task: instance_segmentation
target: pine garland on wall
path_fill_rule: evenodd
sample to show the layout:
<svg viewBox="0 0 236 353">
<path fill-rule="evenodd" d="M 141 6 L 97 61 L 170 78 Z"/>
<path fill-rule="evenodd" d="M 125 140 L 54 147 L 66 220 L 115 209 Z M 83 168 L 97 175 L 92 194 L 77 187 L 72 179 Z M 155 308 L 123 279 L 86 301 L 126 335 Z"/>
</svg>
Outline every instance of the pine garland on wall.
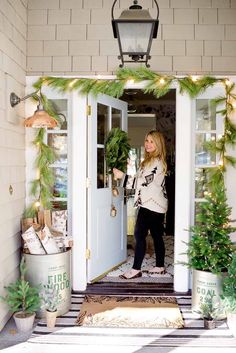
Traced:
<svg viewBox="0 0 236 353">
<path fill-rule="evenodd" d="M 144 82 L 144 88 L 142 88 L 144 93 L 151 93 L 157 98 L 164 96 L 174 85 L 178 85 L 180 93 L 187 94 L 192 98 L 196 97 L 208 88 L 218 84 L 222 84 L 225 91 L 225 95 L 221 97 L 216 97 L 212 102 L 216 107 L 220 109 L 217 113 L 221 114 L 224 124 L 224 134 L 218 139 L 207 144 L 207 148 L 220 156 L 220 161 L 218 166 L 212 168 L 208 168 L 209 180 L 209 185 L 212 191 L 221 182 L 223 182 L 223 176 L 226 169 L 227 165 L 236 165 L 236 158 L 228 155 L 226 150 L 236 145 L 236 122 L 231 121 L 234 112 L 236 103 L 235 84 L 230 82 L 227 78 L 217 78 L 209 76 L 205 76 L 199 77 L 195 76 L 179 77 L 164 75 L 152 71 L 144 66 L 136 69 L 126 68 L 122 68 L 117 70 L 115 79 L 102 79 L 98 77 L 96 79 L 86 78 L 77 78 L 73 77 L 69 78 L 59 77 L 42 77 L 34 84 L 34 88 L 42 92 L 44 86 L 48 86 L 60 92 L 70 92 L 75 90 L 84 95 L 90 94 L 94 95 L 105 94 L 118 98 L 122 95 L 128 83 L 134 83 Z M 41 190 L 46 184 L 49 191 L 52 187 L 53 183 L 53 176 L 49 174 L 44 177 L 44 172 L 40 175 L 40 179 L 43 178 L 43 182 L 35 180 L 32 184 L 32 195 L 36 194 L 35 190 Z M 43 104 L 48 113 L 60 121 L 60 117 L 54 112 L 49 100 L 43 94 Z M 39 193 L 42 195 L 43 207 L 50 207 L 50 202 L 51 194 L 43 191 Z M 43 148 L 39 153 L 48 153 L 48 159 L 47 168 L 53 158 L 49 146 L 48 149 Z M 36 160 L 40 163 L 40 157 Z"/>
<path fill-rule="evenodd" d="M 38 211 L 51 209 L 52 192 L 52 188 L 54 183 L 54 177 L 52 168 L 49 166 L 56 161 L 56 155 L 51 147 L 44 143 L 45 129 L 42 128 L 37 131 L 33 144 L 37 149 L 37 157 L 35 162 L 35 166 L 37 175 L 36 179 L 31 182 L 30 195 L 35 199 L 29 207 L 27 207 L 23 215 L 24 218 L 34 218 L 37 214 Z"/>
</svg>

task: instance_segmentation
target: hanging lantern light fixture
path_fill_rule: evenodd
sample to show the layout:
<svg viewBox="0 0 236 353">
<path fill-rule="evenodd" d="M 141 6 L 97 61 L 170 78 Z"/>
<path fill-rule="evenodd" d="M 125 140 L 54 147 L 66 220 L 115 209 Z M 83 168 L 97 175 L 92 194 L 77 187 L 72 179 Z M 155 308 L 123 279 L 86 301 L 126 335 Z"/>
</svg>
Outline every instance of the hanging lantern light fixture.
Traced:
<svg viewBox="0 0 236 353">
<path fill-rule="evenodd" d="M 157 15 L 156 20 L 152 18 L 148 10 L 143 10 L 142 6 L 138 5 L 138 1 L 136 0 L 133 1 L 133 5 L 127 9 L 123 11 L 118 19 L 114 19 L 114 8 L 117 0 L 115 0 L 112 7 L 111 11 L 112 21 L 112 25 L 114 37 L 118 39 L 119 48 L 120 54 L 118 57 L 121 61 L 120 67 L 124 67 L 124 63 L 133 62 L 140 63 L 144 62 L 147 67 L 151 67 L 150 66 L 147 61 L 151 58 L 150 56 L 150 52 L 152 41 L 152 39 L 157 37 L 158 28 L 159 20 L 159 7 L 156 0 L 154 0 L 157 10 Z"/>
</svg>

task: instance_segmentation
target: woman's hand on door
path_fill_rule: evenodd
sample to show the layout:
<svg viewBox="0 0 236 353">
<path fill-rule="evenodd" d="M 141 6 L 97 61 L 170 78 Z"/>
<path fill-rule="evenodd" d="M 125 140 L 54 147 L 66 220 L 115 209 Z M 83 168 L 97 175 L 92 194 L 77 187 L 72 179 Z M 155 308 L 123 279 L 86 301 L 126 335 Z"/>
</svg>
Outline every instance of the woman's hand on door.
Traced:
<svg viewBox="0 0 236 353">
<path fill-rule="evenodd" d="M 122 179 L 124 175 L 124 173 L 116 168 L 113 168 L 114 179 L 117 180 L 118 179 Z"/>
</svg>

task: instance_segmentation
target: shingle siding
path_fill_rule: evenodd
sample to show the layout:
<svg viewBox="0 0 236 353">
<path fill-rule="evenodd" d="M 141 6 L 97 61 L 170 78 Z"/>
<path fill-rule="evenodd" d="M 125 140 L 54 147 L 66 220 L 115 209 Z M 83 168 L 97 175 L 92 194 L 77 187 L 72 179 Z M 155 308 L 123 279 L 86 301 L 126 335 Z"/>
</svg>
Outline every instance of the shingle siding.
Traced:
<svg viewBox="0 0 236 353">
<path fill-rule="evenodd" d="M 24 104 L 16 108 L 11 108 L 9 101 L 10 92 L 13 91 L 18 95 L 23 96 L 25 91 L 26 57 L 27 45 L 26 41 L 27 33 L 27 10 L 25 1 L 20 0 L 16 1 L 5 0 L 1 1 L 0 12 L 0 117 L 0 192 L 1 196 L 0 201 L 0 236 L 2 245 L 0 251 L 0 295 L 4 294 L 4 286 L 14 279 L 18 276 L 19 254 L 19 250 L 21 245 L 20 232 L 20 221 L 25 202 L 25 130 L 21 123 L 21 119 L 24 115 Z M 0 301 L 0 331 L 9 318 L 8 308 L 4 303 Z M 14 193 L 10 194 L 9 188 L 11 185 Z M 40 21 L 38 25 L 42 25 L 46 22 Z"/>
<path fill-rule="evenodd" d="M 29 0 L 28 20 L 29 24 L 27 54 L 27 75 L 55 74 L 55 72 L 67 72 L 67 74 L 82 74 L 86 72 L 90 74 L 105 73 L 113 74 L 119 66 L 117 40 L 113 38 L 111 23 L 111 8 L 114 0 L 63 0 L 41 1 Z M 222 73 L 229 74 L 234 74 L 234 67 L 233 58 L 235 50 L 236 36 L 236 0 L 159 0 L 160 16 L 160 22 L 157 40 L 153 41 L 150 64 L 152 70 L 173 74 L 205 73 L 212 74 Z M 132 1 L 128 0 L 119 0 L 114 7 L 115 18 L 119 16 L 122 10 L 129 7 Z M 145 8 L 149 8 L 152 17 L 156 17 L 156 6 L 152 0 L 144 0 L 141 5 Z M 230 65 L 223 68 L 220 63 L 224 61 L 224 56 Z M 129 66 L 137 67 L 138 64 L 129 64 Z M 70 58 L 64 58 L 67 54 Z M 181 63 L 181 57 L 185 58 Z"/>
</svg>

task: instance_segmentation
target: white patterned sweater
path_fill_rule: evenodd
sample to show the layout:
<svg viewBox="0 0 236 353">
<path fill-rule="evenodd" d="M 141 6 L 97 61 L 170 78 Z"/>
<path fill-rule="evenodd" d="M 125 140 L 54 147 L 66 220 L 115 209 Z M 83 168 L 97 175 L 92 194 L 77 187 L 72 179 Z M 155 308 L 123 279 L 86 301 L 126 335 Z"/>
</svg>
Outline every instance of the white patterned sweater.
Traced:
<svg viewBox="0 0 236 353">
<path fill-rule="evenodd" d="M 168 203 L 167 196 L 165 186 L 165 178 L 162 161 L 156 159 L 152 164 L 148 165 L 143 169 L 139 169 L 136 175 L 133 177 L 128 176 L 128 181 L 127 179 L 129 185 L 133 184 L 135 188 L 134 207 L 143 207 L 155 212 L 162 213 L 167 213 Z M 128 188 L 130 187 L 123 184 Z"/>
</svg>

